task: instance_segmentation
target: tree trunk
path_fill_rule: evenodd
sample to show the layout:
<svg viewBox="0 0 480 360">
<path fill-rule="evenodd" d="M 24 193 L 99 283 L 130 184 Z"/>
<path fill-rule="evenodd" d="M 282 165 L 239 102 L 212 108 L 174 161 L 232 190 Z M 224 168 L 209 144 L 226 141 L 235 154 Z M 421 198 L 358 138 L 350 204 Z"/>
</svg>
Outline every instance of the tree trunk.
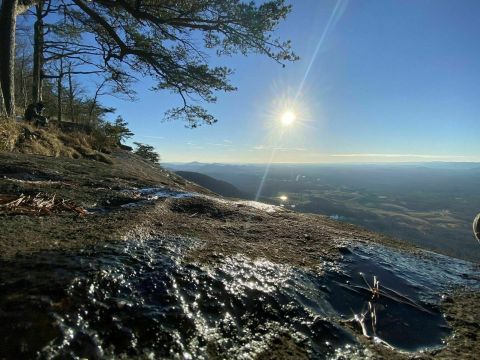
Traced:
<svg viewBox="0 0 480 360">
<path fill-rule="evenodd" d="M 93 123 L 93 113 L 95 108 L 97 104 L 97 96 L 95 96 L 92 102 L 92 104 L 90 108 L 88 120 L 88 123 L 91 124 Z"/>
<path fill-rule="evenodd" d="M 38 5 L 36 5 L 36 21 L 34 25 L 34 42 L 33 65 L 33 73 L 32 96 L 32 101 L 35 103 L 42 101 L 42 84 L 43 80 L 42 76 L 43 70 L 43 52 L 44 34 L 43 13 L 44 1 L 39 1 Z"/>
<path fill-rule="evenodd" d="M 2 120 L 1 117 L 6 117 L 7 113 L 6 112 L 5 105 L 3 97 L 3 92 L 1 86 L 0 87 L 0 121 Z M 1 69 L 0 71 L 0 77 L 1 75 Z"/>
<path fill-rule="evenodd" d="M 106 84 L 106 80 L 105 80 L 100 84 L 99 84 L 96 90 L 89 113 L 89 117 L 88 121 L 90 125 L 93 123 L 93 113 L 97 105 L 98 98 L 100 95 L 102 89 L 105 85 Z"/>
<path fill-rule="evenodd" d="M 26 81 L 26 71 L 25 73 L 26 64 L 25 66 L 26 61 L 25 54 L 23 51 L 22 55 L 21 72 L 21 94 L 23 102 L 23 106 L 25 110 L 26 109 L 28 105 L 28 99 Z"/>
<path fill-rule="evenodd" d="M 21 53 L 17 53 L 16 60 L 16 64 L 20 63 L 18 66 L 16 65 L 15 78 L 15 89 L 16 93 L 15 97 L 16 105 L 17 112 L 19 105 L 22 109 L 26 109 L 27 105 L 28 105 L 26 93 L 26 79 L 27 75 L 26 66 L 26 58 L 24 49 Z M 18 44 L 16 45 L 17 49 L 18 49 Z"/>
<path fill-rule="evenodd" d="M 62 89 L 63 69 L 63 59 L 60 59 L 60 69 L 58 78 L 57 83 L 57 120 L 60 127 L 60 123 L 62 120 Z"/>
<path fill-rule="evenodd" d="M 16 13 L 18 0 L 3 0 L 0 9 L 0 93 L 1 91 L 0 98 L 1 103 L 0 108 L 0 113 L 2 112 L 9 117 L 13 117 L 15 114 L 15 88 L 14 84 L 15 52 Z"/>
<path fill-rule="evenodd" d="M 70 117 L 70 121 L 75 122 L 74 111 L 74 93 L 72 77 L 72 67 L 70 63 L 68 70 L 68 75 L 69 95 L 69 105 Z"/>
</svg>

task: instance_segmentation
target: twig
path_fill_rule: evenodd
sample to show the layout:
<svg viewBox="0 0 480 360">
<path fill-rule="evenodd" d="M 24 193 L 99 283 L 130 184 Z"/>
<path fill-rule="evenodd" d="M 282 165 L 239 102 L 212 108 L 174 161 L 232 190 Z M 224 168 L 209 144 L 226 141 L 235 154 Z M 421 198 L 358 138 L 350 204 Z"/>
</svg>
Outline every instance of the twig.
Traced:
<svg viewBox="0 0 480 360">
<path fill-rule="evenodd" d="M 22 213 L 40 213 L 47 214 L 56 211 L 70 211 L 78 213 L 81 216 L 88 214 L 86 210 L 81 207 L 77 206 L 72 202 L 64 199 L 57 199 L 56 194 L 50 197 L 45 194 L 39 193 L 34 196 L 34 197 L 22 194 L 16 199 L 10 201 L 4 204 L 0 204 L 0 209 L 4 208 L 10 210 L 10 211 L 15 210 Z"/>
</svg>

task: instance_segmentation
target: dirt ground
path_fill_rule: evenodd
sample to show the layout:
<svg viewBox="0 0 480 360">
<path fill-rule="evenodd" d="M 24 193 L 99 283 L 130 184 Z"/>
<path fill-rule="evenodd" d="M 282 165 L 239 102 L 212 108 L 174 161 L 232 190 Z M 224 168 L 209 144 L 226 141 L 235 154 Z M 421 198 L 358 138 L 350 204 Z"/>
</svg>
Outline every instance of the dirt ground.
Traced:
<svg viewBox="0 0 480 360">
<path fill-rule="evenodd" d="M 351 242 L 375 242 L 409 251 L 417 251 L 413 247 L 355 226 L 332 220 L 324 216 L 297 213 L 279 208 L 271 213 L 239 202 L 225 201 L 199 186 L 127 152 L 119 150 L 111 154 L 113 164 L 96 161 L 7 153 L 0 153 L 0 256 L 4 258 L 35 251 L 81 248 L 107 241 L 120 241 L 136 237 L 149 237 L 161 235 L 181 235 L 197 238 L 201 244 L 186 255 L 189 260 L 199 262 L 215 262 L 220 255 L 242 254 L 252 258 L 263 258 L 274 262 L 317 269 L 322 260 L 334 260 L 347 250 L 345 244 Z M 444 301 L 442 306 L 455 332 L 444 349 L 433 352 L 413 355 L 393 352 L 379 345 L 367 344 L 377 358 L 474 358 L 480 351 L 480 305 L 480 293 L 459 293 Z M 137 192 L 123 190 L 163 186 L 180 191 L 201 193 L 205 197 L 178 198 L 166 198 L 144 203 Z"/>
</svg>

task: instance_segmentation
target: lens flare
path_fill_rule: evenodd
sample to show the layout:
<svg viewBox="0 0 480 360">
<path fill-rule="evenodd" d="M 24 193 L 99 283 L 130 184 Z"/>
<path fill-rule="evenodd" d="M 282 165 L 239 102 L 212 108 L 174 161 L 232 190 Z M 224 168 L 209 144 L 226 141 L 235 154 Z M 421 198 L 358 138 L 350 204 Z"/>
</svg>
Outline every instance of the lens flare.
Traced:
<svg viewBox="0 0 480 360">
<path fill-rule="evenodd" d="M 296 118 L 296 114 L 292 111 L 290 110 L 288 110 L 284 112 L 281 117 L 281 122 L 283 126 L 290 126 L 295 122 Z"/>
<path fill-rule="evenodd" d="M 305 113 L 306 109 L 298 106 L 301 98 L 305 92 L 304 89 L 306 81 L 323 45 L 328 34 L 330 33 L 340 20 L 348 6 L 349 0 L 337 0 L 336 4 L 318 41 L 309 63 L 297 89 L 294 93 L 296 95 L 278 99 L 284 105 L 274 107 L 274 112 L 275 116 L 271 116 L 273 127 L 276 131 L 272 133 L 279 134 L 271 153 L 270 160 L 266 165 L 265 171 L 259 185 L 255 198 L 257 202 L 260 198 L 261 194 L 271 166 L 274 159 L 276 150 L 282 142 L 282 136 L 287 132 L 291 138 L 291 125 L 297 122 L 298 124 L 295 128 L 295 130 L 305 125 L 305 119 L 308 118 Z M 291 110 L 287 110 L 280 114 L 277 113 L 278 109 L 286 109 L 296 109 L 298 113 L 298 122 L 297 119 L 297 114 Z M 280 118 L 281 126 L 277 126 Z M 293 104 L 293 107 L 289 104 Z"/>
</svg>

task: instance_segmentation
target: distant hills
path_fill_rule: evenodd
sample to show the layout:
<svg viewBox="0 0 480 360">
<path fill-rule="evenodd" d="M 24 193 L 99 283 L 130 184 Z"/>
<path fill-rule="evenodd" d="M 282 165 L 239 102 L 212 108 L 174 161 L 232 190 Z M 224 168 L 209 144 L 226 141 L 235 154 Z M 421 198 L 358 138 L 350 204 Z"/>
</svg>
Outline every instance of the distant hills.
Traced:
<svg viewBox="0 0 480 360">
<path fill-rule="evenodd" d="M 246 196 L 240 190 L 233 185 L 225 181 L 219 180 L 210 176 L 202 174 L 197 172 L 189 171 L 176 171 L 176 173 L 182 177 L 203 187 L 225 197 L 243 198 Z"/>
<path fill-rule="evenodd" d="M 480 262 L 480 247 L 472 233 L 472 221 L 480 209 L 480 194 L 478 190 L 480 182 L 480 163 L 425 162 L 408 164 L 404 163 L 380 164 L 272 164 L 269 168 L 268 176 L 264 179 L 266 165 L 256 164 L 206 164 L 202 163 L 174 164 L 169 165 L 171 170 L 201 173 L 218 181 L 225 182 L 243 194 L 242 198 L 253 199 L 261 185 L 260 202 L 277 203 L 280 196 L 288 197 L 282 204 L 298 212 L 322 214 L 346 222 L 351 223 L 445 254 L 473 261 Z M 219 194 L 221 189 L 218 185 L 202 183 L 197 178 L 196 182 Z"/>
</svg>

